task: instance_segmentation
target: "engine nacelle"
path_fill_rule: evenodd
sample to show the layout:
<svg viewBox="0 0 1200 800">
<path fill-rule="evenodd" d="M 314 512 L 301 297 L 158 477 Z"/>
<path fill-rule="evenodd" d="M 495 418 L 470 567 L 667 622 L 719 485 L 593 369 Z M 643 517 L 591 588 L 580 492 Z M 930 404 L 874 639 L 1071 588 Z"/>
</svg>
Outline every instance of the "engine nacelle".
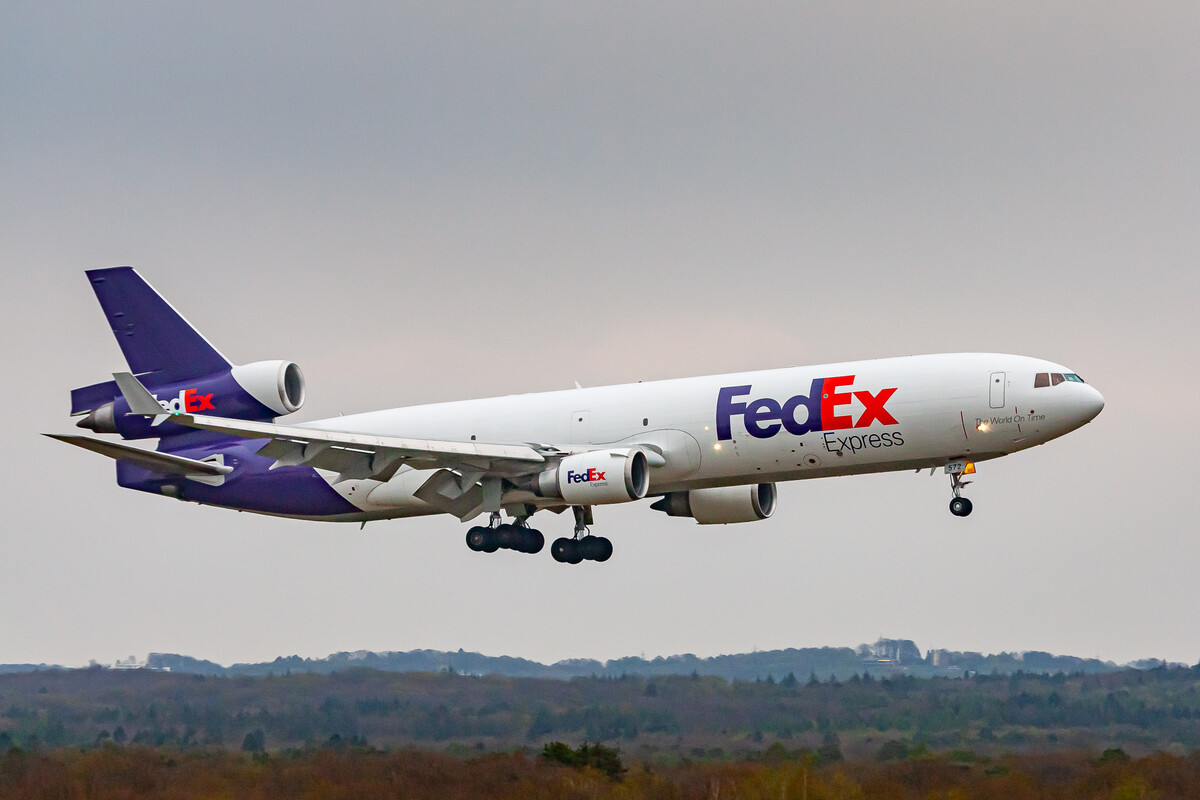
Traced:
<svg viewBox="0 0 1200 800">
<path fill-rule="evenodd" d="M 544 497 L 557 497 L 572 505 L 590 505 L 628 502 L 643 498 L 649 489 L 649 467 L 645 453 L 637 448 L 617 448 L 576 454 L 562 459 L 557 467 L 543 472 L 537 476 L 532 487 L 535 494 Z"/>
<path fill-rule="evenodd" d="M 724 524 L 756 521 L 768 518 L 774 513 L 777 499 L 776 487 L 773 483 L 711 488 L 668 493 L 650 507 L 662 511 L 670 516 L 692 517 L 700 524 Z"/>
<path fill-rule="evenodd" d="M 233 367 L 227 372 L 164 384 L 155 382 L 153 373 L 142 377 L 145 386 L 167 413 L 194 414 L 249 420 L 267 420 L 299 410 L 305 399 L 305 381 L 298 365 L 285 361 L 264 361 Z M 79 413 L 81 404 L 89 413 L 75 424 L 100 433 L 118 433 L 128 440 L 178 435 L 192 429 L 168 423 L 155 426 L 149 418 L 129 415 L 129 407 L 114 382 L 110 381 L 72 392 L 72 413 Z"/>
<path fill-rule="evenodd" d="M 305 398 L 305 381 L 301 370 L 295 363 L 281 360 L 255 362 L 231 368 L 231 374 L 235 381 L 253 398 L 280 415 L 295 412 L 302 406 Z"/>
</svg>

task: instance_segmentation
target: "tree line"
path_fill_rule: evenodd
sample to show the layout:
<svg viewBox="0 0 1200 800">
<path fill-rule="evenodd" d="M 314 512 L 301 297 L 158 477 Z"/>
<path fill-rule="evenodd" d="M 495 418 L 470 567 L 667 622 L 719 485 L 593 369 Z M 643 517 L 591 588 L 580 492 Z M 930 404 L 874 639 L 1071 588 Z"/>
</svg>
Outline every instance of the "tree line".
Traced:
<svg viewBox="0 0 1200 800">
<path fill-rule="evenodd" d="M 1158 751 L 1183 754 L 1200 747 L 1200 668 L 1163 668 L 1105 673 L 980 675 L 960 679 L 854 676 L 847 680 L 790 674 L 742 682 L 701 675 L 593 677 L 568 680 L 459 675 L 454 673 L 393 673 L 358 668 L 336 673 L 227 678 L 136 670 L 53 670 L 0 676 L 0 753 L 12 746 L 26 749 L 115 746 L 265 752 L 325 746 L 331 742 L 391 748 L 415 745 L 472 753 L 535 747 L 549 741 L 604 743 L 641 759 L 738 760 L 778 745 L 789 752 L 838 752 L 853 760 L 871 760 L 884 748 L 926 749 L 931 752 L 969 751 L 993 757 L 1008 751 L 1099 751 L 1118 746 L 1137 756 Z"/>
<path fill-rule="evenodd" d="M 109 746 L 32 751 L 14 747 L 0 756 L 0 796 L 12 800 L 53 797 L 68 800 L 133 800 L 166 797 L 182 800 L 232 796 L 248 800 L 303 797 L 315 800 L 350 797 L 527 800 L 558 799 L 693 800 L 802 798 L 808 800 L 923 800 L 934 797 L 961 800 L 1019 800 L 1050 797 L 1066 800 L 1101 798 L 1200 797 L 1200 756 L 1159 754 L 1136 759 L 1115 748 L 1097 756 L 1075 753 L 1006 755 L 995 759 L 923 754 L 901 760 L 819 763 L 809 755 L 793 758 L 766 750 L 759 758 L 725 762 L 679 761 L 667 764 L 644 762 L 625 769 L 611 763 L 618 751 L 602 748 L 598 758 L 580 748 L 557 747 L 554 753 L 494 753 L 471 757 L 407 748 L 386 752 L 367 747 L 302 750 L 269 755 L 164 748 Z"/>
</svg>

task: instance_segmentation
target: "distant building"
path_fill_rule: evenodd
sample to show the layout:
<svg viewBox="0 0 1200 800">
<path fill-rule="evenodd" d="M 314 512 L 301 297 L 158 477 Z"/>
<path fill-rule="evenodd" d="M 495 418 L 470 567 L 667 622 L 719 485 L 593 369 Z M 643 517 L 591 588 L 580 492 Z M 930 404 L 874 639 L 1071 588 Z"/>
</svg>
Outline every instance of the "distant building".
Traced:
<svg viewBox="0 0 1200 800">
<path fill-rule="evenodd" d="M 911 666 L 919 664 L 923 661 L 920 650 L 912 640 L 897 640 L 880 638 L 876 643 L 869 648 L 870 652 L 876 659 L 887 660 L 906 666 Z"/>
<path fill-rule="evenodd" d="M 143 669 L 147 666 L 145 661 L 138 661 L 135 655 L 130 655 L 127 660 L 123 660 L 119 659 L 112 665 L 112 669 L 121 670 L 128 670 Z"/>
</svg>

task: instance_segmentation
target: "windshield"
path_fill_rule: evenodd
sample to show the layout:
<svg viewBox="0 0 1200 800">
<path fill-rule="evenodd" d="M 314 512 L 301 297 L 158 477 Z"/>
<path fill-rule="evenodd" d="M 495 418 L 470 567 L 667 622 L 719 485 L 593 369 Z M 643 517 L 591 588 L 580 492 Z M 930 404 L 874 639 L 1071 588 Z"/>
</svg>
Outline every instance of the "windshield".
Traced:
<svg viewBox="0 0 1200 800">
<path fill-rule="evenodd" d="M 1056 386 L 1065 382 L 1086 383 L 1079 375 L 1072 373 L 1047 373 L 1044 372 L 1035 374 L 1034 388 L 1044 388 L 1052 385 Z"/>
</svg>

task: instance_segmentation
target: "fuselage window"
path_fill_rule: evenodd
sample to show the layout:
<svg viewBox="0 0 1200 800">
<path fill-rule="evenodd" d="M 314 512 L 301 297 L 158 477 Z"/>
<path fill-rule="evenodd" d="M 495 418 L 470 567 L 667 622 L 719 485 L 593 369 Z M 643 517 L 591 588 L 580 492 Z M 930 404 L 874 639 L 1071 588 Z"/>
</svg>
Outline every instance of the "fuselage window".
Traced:
<svg viewBox="0 0 1200 800">
<path fill-rule="evenodd" d="M 1052 385 L 1057 385 L 1065 381 L 1063 374 L 1059 373 L 1051 373 L 1051 377 Z"/>
<path fill-rule="evenodd" d="M 1068 373 L 1064 375 L 1066 381 L 1073 382 L 1086 383 L 1078 374 Z"/>
<path fill-rule="evenodd" d="M 1035 379 L 1034 388 L 1042 388 L 1050 386 L 1048 373 L 1042 372 L 1035 375 Z"/>
</svg>

